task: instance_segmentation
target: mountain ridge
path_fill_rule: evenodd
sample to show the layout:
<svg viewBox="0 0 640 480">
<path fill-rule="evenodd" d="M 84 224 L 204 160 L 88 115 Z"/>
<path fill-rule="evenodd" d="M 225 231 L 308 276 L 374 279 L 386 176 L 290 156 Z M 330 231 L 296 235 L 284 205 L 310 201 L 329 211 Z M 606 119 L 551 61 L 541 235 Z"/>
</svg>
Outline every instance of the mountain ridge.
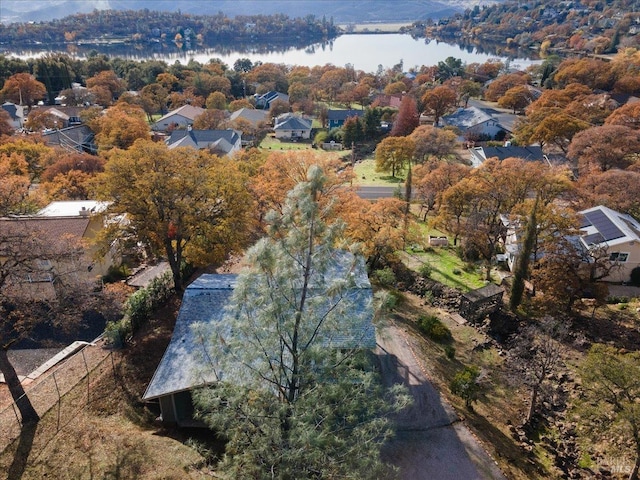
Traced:
<svg viewBox="0 0 640 480">
<path fill-rule="evenodd" d="M 331 18 L 337 23 L 380 23 L 409 22 L 448 17 L 478 3 L 471 0 L 402 0 L 398 1 L 374 0 L 324 0 L 320 2 L 305 0 L 241 0 L 197 1 L 183 2 L 172 0 L 54 0 L 41 1 L 2 0 L 0 7 L 0 23 L 11 23 L 48 21 L 79 13 L 88 13 L 96 9 L 177 11 L 190 14 L 213 15 L 221 12 L 228 16 L 285 14 L 291 17 L 303 17 L 309 15 Z"/>
</svg>

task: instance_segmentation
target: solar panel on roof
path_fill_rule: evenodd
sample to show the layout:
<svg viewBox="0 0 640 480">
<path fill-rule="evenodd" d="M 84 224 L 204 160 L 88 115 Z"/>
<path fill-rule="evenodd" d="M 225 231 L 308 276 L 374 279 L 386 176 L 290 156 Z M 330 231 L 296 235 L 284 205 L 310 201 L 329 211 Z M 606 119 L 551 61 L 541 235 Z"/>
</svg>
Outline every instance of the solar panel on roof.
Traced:
<svg viewBox="0 0 640 480">
<path fill-rule="evenodd" d="M 580 228 L 583 229 L 592 225 L 591 221 L 587 217 L 586 215 L 582 214 L 581 216 L 580 214 L 581 225 L 580 223 Z"/>
<path fill-rule="evenodd" d="M 607 241 L 623 237 L 624 233 L 619 229 L 605 213 L 600 210 L 596 210 L 584 214 L 601 235 Z"/>
<path fill-rule="evenodd" d="M 599 244 L 605 241 L 604 240 L 604 239 L 600 233 L 593 233 L 595 234 L 588 235 L 584 237 L 583 238 L 584 241 L 586 245 Z"/>
</svg>

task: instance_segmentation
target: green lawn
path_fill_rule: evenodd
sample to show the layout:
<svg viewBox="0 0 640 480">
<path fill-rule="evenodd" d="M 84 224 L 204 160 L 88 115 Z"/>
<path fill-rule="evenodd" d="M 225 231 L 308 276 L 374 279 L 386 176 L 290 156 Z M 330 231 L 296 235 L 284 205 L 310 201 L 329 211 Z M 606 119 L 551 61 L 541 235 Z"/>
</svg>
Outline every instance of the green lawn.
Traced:
<svg viewBox="0 0 640 480">
<path fill-rule="evenodd" d="M 268 136 L 260 143 L 260 148 L 268 150 L 310 150 L 312 149 L 310 141 L 302 142 L 291 142 L 281 141 L 272 136 Z"/>
<path fill-rule="evenodd" d="M 403 183 L 405 179 L 404 176 L 397 175 L 395 178 L 387 173 L 375 171 L 375 160 L 372 158 L 367 158 L 356 163 L 355 168 L 355 175 L 354 184 L 365 186 L 394 186 L 400 183 Z"/>
<path fill-rule="evenodd" d="M 426 251 L 414 251 L 410 249 L 402 254 L 404 260 L 413 269 L 418 270 L 420 266 L 426 263 L 430 266 L 432 270 L 430 276 L 434 280 L 454 288 L 464 291 L 468 291 L 486 286 L 483 275 L 482 269 L 467 264 L 457 256 L 452 247 L 434 247 L 432 248 L 427 248 Z"/>
</svg>

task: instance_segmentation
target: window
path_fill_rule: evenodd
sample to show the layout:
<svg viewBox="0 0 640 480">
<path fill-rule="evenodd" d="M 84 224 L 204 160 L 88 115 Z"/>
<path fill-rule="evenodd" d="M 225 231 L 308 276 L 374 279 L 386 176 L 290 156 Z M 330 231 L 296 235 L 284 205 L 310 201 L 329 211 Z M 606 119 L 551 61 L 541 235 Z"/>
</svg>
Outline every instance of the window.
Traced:
<svg viewBox="0 0 640 480">
<path fill-rule="evenodd" d="M 629 255 L 628 253 L 612 252 L 609 259 L 612 262 L 623 263 L 627 261 Z"/>
</svg>

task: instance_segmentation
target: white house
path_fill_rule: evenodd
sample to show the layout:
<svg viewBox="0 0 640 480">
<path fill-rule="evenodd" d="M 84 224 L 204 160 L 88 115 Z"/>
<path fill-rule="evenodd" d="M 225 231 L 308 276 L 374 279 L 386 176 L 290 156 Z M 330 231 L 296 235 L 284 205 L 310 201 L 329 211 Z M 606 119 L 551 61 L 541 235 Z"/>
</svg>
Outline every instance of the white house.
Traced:
<svg viewBox="0 0 640 480">
<path fill-rule="evenodd" d="M 276 138 L 292 140 L 301 139 L 310 139 L 312 126 L 312 120 L 296 115 L 289 113 L 278 116 L 275 121 L 274 128 Z"/>
<path fill-rule="evenodd" d="M 640 223 L 630 215 L 621 213 L 604 206 L 597 206 L 578 212 L 581 218 L 580 235 L 577 239 L 585 250 L 597 248 L 606 251 L 609 256 L 609 261 L 617 266 L 603 280 L 609 282 L 629 282 L 632 270 L 640 266 Z M 505 254 L 503 258 L 507 263 L 509 269 L 513 271 L 517 258 L 520 253 L 523 232 L 521 223 L 517 218 L 511 219 L 502 214 L 501 219 L 505 229 Z M 539 254 L 544 256 L 544 251 Z"/>
<path fill-rule="evenodd" d="M 640 266 L 640 223 L 634 218 L 629 215 L 618 212 L 604 206 L 597 206 L 580 212 L 582 220 L 580 228 L 582 234 L 580 238 L 581 243 L 587 248 L 600 247 L 605 247 L 609 255 L 609 260 L 617 265 L 610 275 L 603 280 L 611 282 L 628 282 L 633 269 Z"/>
<path fill-rule="evenodd" d="M 462 136 L 468 136 L 471 134 L 478 136 L 487 136 L 493 139 L 499 134 L 509 133 L 509 131 L 499 120 L 491 116 L 475 106 L 465 108 L 460 108 L 452 114 L 444 116 L 440 119 L 440 126 L 448 126 L 455 127 L 460 131 Z"/>
</svg>

